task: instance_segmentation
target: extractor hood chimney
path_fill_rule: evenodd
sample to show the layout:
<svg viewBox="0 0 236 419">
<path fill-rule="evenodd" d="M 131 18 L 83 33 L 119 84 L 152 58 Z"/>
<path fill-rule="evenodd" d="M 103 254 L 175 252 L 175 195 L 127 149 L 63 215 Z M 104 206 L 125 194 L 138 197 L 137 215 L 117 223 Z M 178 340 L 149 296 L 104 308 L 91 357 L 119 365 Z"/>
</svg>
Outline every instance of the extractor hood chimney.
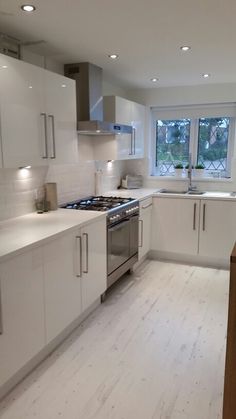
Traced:
<svg viewBox="0 0 236 419">
<path fill-rule="evenodd" d="M 74 79 L 76 82 L 76 92 L 77 114 L 77 128 L 79 133 L 86 135 L 112 135 L 120 133 L 127 133 L 132 134 L 132 126 L 118 124 L 111 122 L 103 121 L 103 108 L 102 85 L 102 68 L 87 62 L 84 63 L 72 64 L 66 64 L 64 67 L 65 76 Z"/>
</svg>

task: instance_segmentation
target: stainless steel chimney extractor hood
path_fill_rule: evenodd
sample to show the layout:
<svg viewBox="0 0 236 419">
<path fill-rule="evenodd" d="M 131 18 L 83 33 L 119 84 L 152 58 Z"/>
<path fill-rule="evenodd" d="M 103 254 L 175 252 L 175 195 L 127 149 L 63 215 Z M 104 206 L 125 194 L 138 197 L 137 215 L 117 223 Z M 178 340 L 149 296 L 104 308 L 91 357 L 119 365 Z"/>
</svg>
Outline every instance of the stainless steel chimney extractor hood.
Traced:
<svg viewBox="0 0 236 419">
<path fill-rule="evenodd" d="M 132 134 L 132 127 L 127 125 L 119 124 L 111 122 L 103 121 L 103 108 L 102 85 L 102 68 L 86 62 L 85 63 L 71 64 L 66 64 L 64 67 L 65 76 L 74 79 L 76 83 L 77 123 L 78 132 L 85 135 L 112 135 L 122 133 Z"/>
</svg>

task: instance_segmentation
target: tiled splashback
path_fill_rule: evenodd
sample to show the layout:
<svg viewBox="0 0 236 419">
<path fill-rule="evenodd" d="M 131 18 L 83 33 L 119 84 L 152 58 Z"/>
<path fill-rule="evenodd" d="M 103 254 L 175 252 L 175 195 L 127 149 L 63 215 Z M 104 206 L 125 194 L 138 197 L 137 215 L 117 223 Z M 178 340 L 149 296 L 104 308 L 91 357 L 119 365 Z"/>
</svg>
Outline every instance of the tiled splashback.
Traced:
<svg viewBox="0 0 236 419">
<path fill-rule="evenodd" d="M 47 167 L 37 167 L 39 168 L 23 169 L 22 170 L 16 169 L 0 169 L 0 221 L 10 218 L 19 216 L 34 211 L 34 205 L 35 189 L 39 188 L 45 182 L 47 171 Z"/>
<path fill-rule="evenodd" d="M 125 162 L 115 161 L 110 163 L 104 162 L 96 162 L 92 161 L 82 161 L 77 164 L 69 165 L 58 165 L 47 167 L 40 167 L 20 170 L 18 169 L 0 169 L 0 221 L 26 214 L 35 210 L 34 202 L 35 196 L 35 190 L 41 187 L 46 182 L 57 182 L 58 200 L 59 204 L 87 196 L 95 193 L 95 172 L 99 170 L 101 175 L 101 193 L 114 189 L 120 184 L 120 179 L 124 171 Z"/>
</svg>

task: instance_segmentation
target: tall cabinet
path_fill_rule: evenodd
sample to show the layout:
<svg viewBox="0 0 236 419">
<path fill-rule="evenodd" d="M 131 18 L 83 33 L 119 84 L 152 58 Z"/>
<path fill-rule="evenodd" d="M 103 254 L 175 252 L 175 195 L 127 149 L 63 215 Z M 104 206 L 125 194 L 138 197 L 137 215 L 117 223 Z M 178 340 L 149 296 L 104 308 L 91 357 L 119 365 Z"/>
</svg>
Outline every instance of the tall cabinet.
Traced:
<svg viewBox="0 0 236 419">
<path fill-rule="evenodd" d="M 0 54 L 0 112 L 3 167 L 10 168 L 15 168 L 28 165 L 44 165 L 54 161 L 61 163 L 74 162 L 77 154 L 76 111 L 75 82 L 63 76 L 48 71 L 41 68 L 19 60 Z"/>
</svg>

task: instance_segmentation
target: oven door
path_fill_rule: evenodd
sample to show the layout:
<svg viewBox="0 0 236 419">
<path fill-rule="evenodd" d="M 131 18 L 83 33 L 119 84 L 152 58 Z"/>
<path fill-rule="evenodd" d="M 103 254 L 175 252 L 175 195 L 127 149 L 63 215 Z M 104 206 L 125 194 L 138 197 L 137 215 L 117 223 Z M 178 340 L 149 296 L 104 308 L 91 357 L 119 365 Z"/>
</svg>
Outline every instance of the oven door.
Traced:
<svg viewBox="0 0 236 419">
<path fill-rule="evenodd" d="M 108 228 L 107 253 L 108 275 L 110 274 L 118 268 L 130 258 L 138 252 L 138 216 L 133 216 L 122 221 Z"/>
</svg>

